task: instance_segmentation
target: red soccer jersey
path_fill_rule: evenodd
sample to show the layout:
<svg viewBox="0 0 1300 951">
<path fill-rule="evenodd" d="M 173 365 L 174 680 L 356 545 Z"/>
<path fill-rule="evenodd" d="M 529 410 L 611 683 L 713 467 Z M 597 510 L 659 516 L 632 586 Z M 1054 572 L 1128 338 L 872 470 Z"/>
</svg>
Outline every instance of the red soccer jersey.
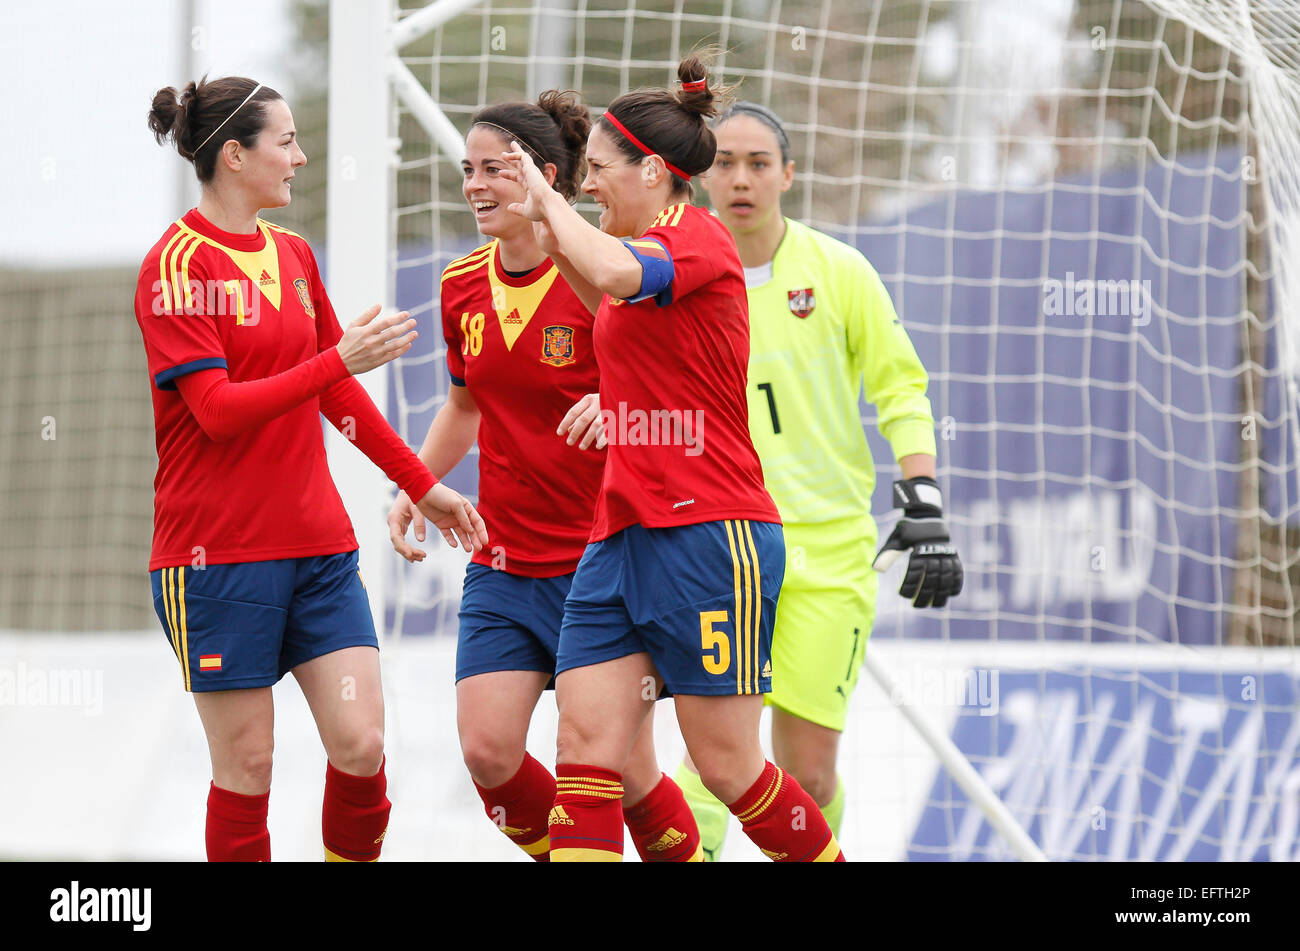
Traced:
<svg viewBox="0 0 1300 951">
<path fill-rule="evenodd" d="M 155 520 L 150 570 L 202 562 L 220 564 L 333 554 L 357 548 L 350 522 L 328 470 L 319 413 L 325 400 L 337 408 L 356 398 L 356 385 L 338 362 L 338 381 L 327 392 L 221 442 L 209 437 L 175 386 L 177 378 L 203 370 L 226 368 L 231 384 L 268 378 L 296 367 L 337 344 L 343 333 L 323 288 L 311 247 L 298 235 L 259 219 L 255 235 L 222 232 L 193 210 L 169 227 L 141 265 L 135 304 L 150 371 L 159 465 L 155 479 Z M 415 491 L 434 482 L 405 446 L 398 446 L 410 459 L 406 479 Z M 379 424 L 388 449 L 398 442 L 378 417 L 365 416 L 358 406 L 358 425 Z"/>
<path fill-rule="evenodd" d="M 491 546 L 475 554 L 472 561 L 527 577 L 553 577 L 574 571 L 586 545 L 607 452 L 570 446 L 555 431 L 569 408 L 586 394 L 596 392 L 599 378 L 592 342 L 592 317 L 549 259 L 520 279 L 509 276 L 501 266 L 496 240 L 453 262 L 443 271 L 440 300 L 452 385 L 466 385 L 482 414 L 479 432 L 479 511 L 491 531 Z"/>
<path fill-rule="evenodd" d="M 666 527 L 732 518 L 779 523 L 779 514 L 764 486 L 761 466 L 749 434 L 746 389 L 749 351 L 749 324 L 743 271 L 733 239 L 722 223 L 704 210 L 682 203 L 664 209 L 639 241 L 646 252 L 662 254 L 653 242 L 665 248 L 675 269 L 671 287 L 663 294 L 633 303 L 604 296 L 598 312 L 594 340 L 601 373 L 600 400 L 610 447 L 590 541 L 599 541 L 630 525 Z"/>
</svg>

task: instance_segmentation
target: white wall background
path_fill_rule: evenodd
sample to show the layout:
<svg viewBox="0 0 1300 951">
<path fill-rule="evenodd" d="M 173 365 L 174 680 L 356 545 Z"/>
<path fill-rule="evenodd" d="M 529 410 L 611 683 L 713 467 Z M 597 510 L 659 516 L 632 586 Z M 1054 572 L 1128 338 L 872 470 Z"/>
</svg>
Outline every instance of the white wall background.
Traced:
<svg viewBox="0 0 1300 951">
<path fill-rule="evenodd" d="M 292 105 L 291 66 L 295 56 L 285 0 L 194 0 L 193 76 L 182 76 L 181 2 L 177 0 L 66 0 L 58 5 L 8 0 L 0 8 L 0 89 L 4 89 L 0 150 L 0 265 L 137 264 L 178 212 L 178 184 L 184 175 L 194 203 L 198 193 L 191 169 L 171 148 L 156 145 L 145 123 L 153 92 L 166 85 L 178 87 L 202 75 L 248 75 L 279 90 Z"/>
</svg>

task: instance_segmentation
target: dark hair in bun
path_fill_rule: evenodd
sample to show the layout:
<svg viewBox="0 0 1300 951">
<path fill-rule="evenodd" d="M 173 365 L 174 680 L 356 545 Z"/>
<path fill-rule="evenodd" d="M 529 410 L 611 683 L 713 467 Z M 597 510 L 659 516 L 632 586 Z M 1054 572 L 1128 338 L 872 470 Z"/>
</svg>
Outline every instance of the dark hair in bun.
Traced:
<svg viewBox="0 0 1300 951">
<path fill-rule="evenodd" d="M 155 92 L 148 117 L 149 126 L 159 144 L 169 139 L 174 143 L 179 154 L 193 164 L 199 181 L 206 184 L 213 181 L 216 159 L 224 142 L 234 139 L 246 148 L 252 148 L 266 121 L 266 103 L 282 98 L 278 92 L 263 85 L 249 101 L 244 102 L 258 85 L 254 80 L 244 77 L 224 77 L 209 81 L 205 77 L 197 82 L 189 82 L 179 94 L 174 87 L 165 87 Z"/>
<path fill-rule="evenodd" d="M 555 190 L 571 202 L 578 197 L 581 183 L 585 175 L 585 144 L 592 124 L 589 110 L 579 102 L 579 94 L 574 91 L 547 90 L 541 94 L 536 104 L 520 101 L 501 103 L 488 106 L 475 113 L 471 121 L 471 128 L 481 124 L 491 128 L 504 138 L 514 138 L 539 166 L 552 163 L 556 168 Z"/>
<path fill-rule="evenodd" d="M 716 152 L 716 141 L 705 120 L 716 115 L 729 101 L 732 87 L 709 85 L 708 68 L 718 52 L 717 47 L 707 47 L 690 54 L 679 63 L 677 73 L 681 88 L 677 90 L 655 89 L 630 92 L 615 99 L 601 118 L 604 130 L 618 145 L 621 152 L 631 160 L 640 160 L 646 154 L 625 136 L 607 117 L 611 114 L 646 147 L 687 176 L 701 174 L 712 166 Z M 674 172 L 672 195 L 688 197 L 692 192 L 689 179 Z"/>
</svg>

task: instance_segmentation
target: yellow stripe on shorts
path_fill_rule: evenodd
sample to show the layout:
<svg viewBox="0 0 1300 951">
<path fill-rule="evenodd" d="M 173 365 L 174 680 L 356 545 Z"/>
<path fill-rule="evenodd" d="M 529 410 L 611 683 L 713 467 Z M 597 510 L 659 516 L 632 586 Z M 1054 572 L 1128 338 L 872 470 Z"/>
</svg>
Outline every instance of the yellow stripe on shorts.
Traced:
<svg viewBox="0 0 1300 951">
<path fill-rule="evenodd" d="M 737 694 L 743 694 L 740 657 L 740 620 L 742 608 L 741 572 L 736 543 L 732 533 L 732 527 L 730 521 L 723 521 L 724 526 L 733 562 L 733 578 L 735 589 L 735 619 L 733 626 L 736 647 L 734 661 L 736 665 L 737 685 Z"/>
<path fill-rule="evenodd" d="M 753 659 L 751 666 L 753 677 L 751 692 L 758 693 L 761 674 L 758 663 L 759 659 L 759 648 L 762 617 L 761 573 L 757 548 L 752 535 L 751 524 L 747 519 L 743 524 L 745 539 L 750 554 L 753 577 L 753 624 L 749 631 L 751 642 L 751 655 Z"/>
<path fill-rule="evenodd" d="M 191 677 L 188 659 L 188 636 L 185 597 L 185 587 L 184 566 L 177 568 L 179 583 L 178 593 L 179 619 L 181 642 L 181 653 L 184 670 L 185 689 L 191 692 Z"/>
</svg>

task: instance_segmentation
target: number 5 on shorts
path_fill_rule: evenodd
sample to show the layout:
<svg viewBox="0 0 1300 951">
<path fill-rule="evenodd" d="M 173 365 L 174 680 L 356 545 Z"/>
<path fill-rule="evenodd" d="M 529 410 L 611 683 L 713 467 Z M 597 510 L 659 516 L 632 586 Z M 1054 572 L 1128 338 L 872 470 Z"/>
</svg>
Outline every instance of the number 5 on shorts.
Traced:
<svg viewBox="0 0 1300 951">
<path fill-rule="evenodd" d="M 731 650 L 729 638 L 726 633 L 714 630 L 713 623 L 728 621 L 728 613 L 724 611 L 705 611 L 700 613 L 701 640 L 703 653 L 702 660 L 703 666 L 707 673 L 717 675 L 726 673 L 731 663 Z"/>
</svg>

